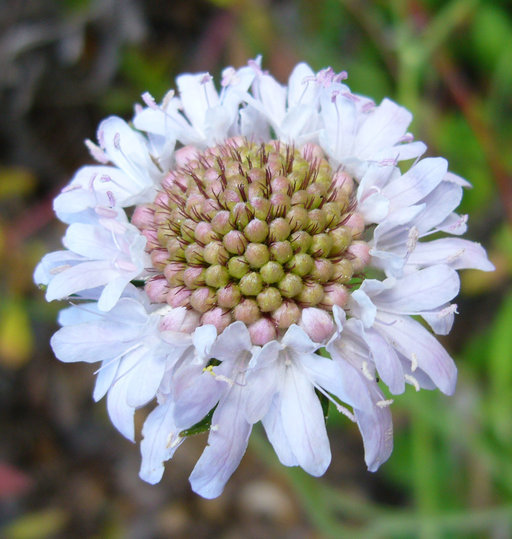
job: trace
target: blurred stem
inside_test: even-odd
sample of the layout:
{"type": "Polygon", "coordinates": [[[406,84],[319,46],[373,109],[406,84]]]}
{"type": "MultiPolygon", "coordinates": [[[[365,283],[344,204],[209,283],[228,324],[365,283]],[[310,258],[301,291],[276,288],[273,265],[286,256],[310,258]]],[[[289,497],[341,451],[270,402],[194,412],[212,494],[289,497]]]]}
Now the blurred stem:
{"type": "Polygon", "coordinates": [[[437,495],[436,491],[435,478],[436,472],[433,451],[433,433],[428,423],[422,416],[416,412],[417,406],[428,406],[424,394],[418,394],[414,406],[411,410],[411,429],[412,463],[413,484],[416,507],[421,519],[420,518],[419,536],[422,538],[428,538],[435,537],[435,531],[432,527],[427,517],[434,514],[437,510],[436,503],[437,495]]]}

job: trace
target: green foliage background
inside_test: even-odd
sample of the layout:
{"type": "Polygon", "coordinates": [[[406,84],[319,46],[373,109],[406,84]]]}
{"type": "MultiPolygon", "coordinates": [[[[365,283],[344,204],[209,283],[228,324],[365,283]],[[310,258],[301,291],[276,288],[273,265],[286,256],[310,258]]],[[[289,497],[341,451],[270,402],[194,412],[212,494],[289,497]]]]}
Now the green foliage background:
{"type": "Polygon", "coordinates": [[[172,534],[237,536],[406,537],[512,537],[512,82],[512,7],[505,0],[302,0],[120,1],[67,0],[60,2],[34,2],[28,11],[20,1],[0,10],[4,73],[0,78],[4,114],[0,122],[1,149],[0,186],[0,372],[3,438],[0,444],[0,534],[7,537],[158,537],[172,534]],[[330,66],[348,71],[350,89],[379,100],[387,96],[408,107],[416,116],[410,130],[429,145],[429,154],[447,157],[452,171],[468,179],[474,187],[466,192],[461,211],[470,214],[468,238],[484,243],[497,270],[492,274],[463,271],[458,320],[451,335],[443,341],[459,366],[458,392],[451,399],[435,392],[409,390],[394,401],[395,449],[391,458],[375,475],[365,472],[357,430],[342,417],[329,416],[334,465],[322,480],[278,464],[261,432],[255,435],[243,468],[234,477],[220,502],[200,502],[187,492],[186,469],[173,480],[175,463],[170,463],[163,484],[152,489],[153,505],[137,496],[137,450],[110,432],[101,404],[93,410],[87,396],[92,385],[91,370],[58,365],[47,345],[59,305],[46,305],[31,281],[32,268],[45,251],[58,248],[63,228],[52,219],[51,197],[88,158],[80,140],[93,137],[96,123],[107,113],[130,117],[133,104],[146,89],[160,100],[179,72],[205,70],[217,76],[224,65],[240,65],[261,52],[264,66],[284,83],[295,62],[305,60],[315,69],[330,66]],[[292,517],[280,519],[237,504],[238,493],[245,490],[260,476],[293,503],[292,517]],[[86,502],[65,498],[74,485],[85,491],[86,502]],[[173,528],[163,516],[175,515],[177,508],[184,514],[179,528],[173,528]],[[105,454],[106,441],[115,450],[105,454]]]}

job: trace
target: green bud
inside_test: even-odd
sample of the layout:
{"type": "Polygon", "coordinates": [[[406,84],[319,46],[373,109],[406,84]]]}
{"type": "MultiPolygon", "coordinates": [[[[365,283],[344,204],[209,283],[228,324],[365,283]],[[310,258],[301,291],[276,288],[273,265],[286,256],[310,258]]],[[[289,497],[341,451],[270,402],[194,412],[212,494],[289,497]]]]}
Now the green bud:
{"type": "Polygon", "coordinates": [[[329,281],[332,277],[334,272],[334,267],[333,263],[329,260],[325,258],[316,258],[314,261],[314,266],[311,272],[311,278],[321,283],[325,283],[329,281]]]}
{"type": "Polygon", "coordinates": [[[308,214],[309,218],[309,222],[306,230],[312,234],[317,234],[323,232],[326,226],[326,213],[321,209],[311,209],[308,214]]]}
{"type": "Polygon", "coordinates": [[[277,309],[281,305],[282,301],[282,297],[280,293],[276,288],[272,287],[268,287],[257,295],[257,301],[258,305],[262,312],[271,312],[277,309]]]}
{"type": "Polygon", "coordinates": [[[312,242],[312,238],[310,234],[303,230],[295,232],[291,235],[290,240],[292,247],[294,252],[308,252],[312,242]]]}
{"type": "Polygon", "coordinates": [[[211,222],[212,227],[214,231],[222,235],[226,234],[233,229],[233,227],[230,222],[230,211],[223,210],[216,213],[211,222]]]}
{"type": "Polygon", "coordinates": [[[229,254],[223,245],[220,241],[213,241],[205,246],[203,250],[203,258],[205,262],[212,265],[219,264],[223,265],[227,262],[229,258],[229,254]]]}
{"type": "Polygon", "coordinates": [[[181,237],[189,243],[193,242],[195,238],[194,234],[197,223],[191,219],[185,219],[180,226],[181,237]]]}
{"type": "Polygon", "coordinates": [[[219,306],[224,308],[229,309],[236,307],[240,303],[241,295],[240,290],[238,286],[231,283],[224,287],[217,290],[217,302],[219,306]]]}
{"type": "Polygon", "coordinates": [[[250,243],[247,247],[244,255],[246,259],[253,268],[259,268],[266,264],[269,260],[270,256],[268,248],[265,244],[257,243],[250,243]]]}
{"type": "Polygon", "coordinates": [[[269,284],[279,282],[284,276],[284,271],[281,264],[277,262],[273,261],[269,261],[261,268],[260,273],[261,276],[264,281],[269,284]]]}
{"type": "Polygon", "coordinates": [[[352,277],[354,272],[352,263],[348,259],[343,259],[338,262],[334,264],[334,269],[332,277],[332,280],[341,283],[345,283],[349,281],[352,277]]]}
{"type": "Polygon", "coordinates": [[[205,282],[207,285],[217,289],[224,287],[228,284],[229,280],[229,275],[228,271],[226,267],[221,265],[212,265],[206,269],[205,274],[205,282]]]}
{"type": "Polygon", "coordinates": [[[332,247],[333,241],[329,235],[325,233],[319,233],[321,234],[316,234],[312,237],[312,241],[311,245],[309,249],[309,253],[316,257],[328,257],[332,247]]]}
{"type": "Polygon", "coordinates": [[[263,241],[267,238],[269,230],[268,224],[263,220],[255,218],[250,221],[247,225],[244,230],[244,234],[249,241],[258,243],[263,241]]]}
{"type": "Polygon", "coordinates": [[[297,301],[309,307],[314,306],[321,302],[324,296],[324,292],[322,284],[317,283],[305,283],[305,285],[300,293],[297,297],[297,301]]]}
{"type": "Polygon", "coordinates": [[[244,253],[247,243],[247,241],[243,233],[237,230],[232,230],[226,234],[223,239],[223,244],[227,251],[231,253],[240,255],[244,253]]]}
{"type": "Polygon", "coordinates": [[[269,241],[274,242],[285,241],[289,236],[291,231],[290,226],[287,220],[283,218],[276,218],[270,223],[269,230],[269,241]]]}
{"type": "Polygon", "coordinates": [[[250,272],[242,277],[239,284],[241,293],[245,296],[255,296],[261,292],[263,286],[263,282],[261,277],[258,273],[254,272],[250,272]]]}
{"type": "Polygon", "coordinates": [[[203,260],[203,249],[196,243],[191,243],[186,247],[185,252],[185,258],[189,264],[202,264],[203,260]]]}
{"type": "Polygon", "coordinates": [[[294,297],[300,293],[303,287],[302,279],[298,275],[294,274],[288,274],[279,282],[278,287],[281,293],[285,297],[290,298],[294,297]]]}
{"type": "Polygon", "coordinates": [[[281,264],[284,264],[290,260],[293,256],[293,252],[291,244],[287,241],[282,241],[280,242],[276,242],[271,244],[270,249],[271,258],[275,261],[281,264]]]}
{"type": "Polygon", "coordinates": [[[309,221],[309,216],[308,212],[304,207],[298,206],[293,206],[288,212],[286,216],[292,230],[300,230],[304,228],[308,225],[309,221]]]}
{"type": "Polygon", "coordinates": [[[241,256],[236,256],[229,259],[228,266],[228,271],[231,276],[238,279],[242,278],[249,270],[249,265],[245,257],[241,256]]]}
{"type": "Polygon", "coordinates": [[[288,262],[287,267],[290,271],[302,277],[310,273],[313,268],[313,258],[309,255],[305,253],[298,253],[293,256],[291,260],[288,262]]]}
{"type": "Polygon", "coordinates": [[[329,232],[329,236],[332,238],[331,256],[335,256],[345,251],[352,242],[352,235],[351,230],[347,227],[341,226],[329,232]]]}
{"type": "Polygon", "coordinates": [[[236,320],[242,321],[246,324],[251,324],[258,320],[261,316],[260,310],[256,301],[255,300],[246,298],[234,308],[233,314],[236,320]]]}

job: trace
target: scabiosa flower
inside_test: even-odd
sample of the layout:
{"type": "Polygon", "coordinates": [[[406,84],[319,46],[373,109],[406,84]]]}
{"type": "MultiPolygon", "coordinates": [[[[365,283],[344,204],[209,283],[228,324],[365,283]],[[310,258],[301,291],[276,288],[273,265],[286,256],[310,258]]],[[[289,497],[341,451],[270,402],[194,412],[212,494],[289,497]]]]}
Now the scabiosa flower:
{"type": "Polygon", "coordinates": [[[305,63],[295,67],[286,88],[261,69],[259,58],[241,69],[226,68],[219,93],[208,73],[179,75],[177,96],[171,90],[159,105],[148,93],[143,95],[144,106],[137,105],[132,127],[114,116],[99,124],[98,145],[86,142],[100,165],[83,167],[55,200],[56,215],[69,226],[63,240],[66,250],[47,254],[35,270],[35,282],[46,287],[48,300],[66,299],[73,304],[60,315],[61,328],[52,338],[53,351],[61,361],[99,362],[94,399],[107,395],[107,408],[113,423],[126,438],[134,440],[133,412],[138,408],[156,402],[142,429],[140,477],[153,484],[161,480],[165,463],[190,435],[209,430],[207,445],[190,476],[192,488],[207,499],[218,496],[244,455],[253,425],[261,422],[281,462],[320,476],[332,459],[324,419],[329,404],[357,424],[362,434],[367,467],[374,472],[392,451],[391,394],[401,394],[407,385],[453,393],[457,367],[432,333],[448,334],[454,319],[459,282],[457,270],[464,268],[494,269],[481,246],[458,237],[465,231],[467,218],[454,213],[467,182],[451,173],[444,158],[420,158],[427,147],[407,133],[412,114],[386,98],[379,106],[368,98],[353,94],[344,82],[347,74],[325,69],[315,74],[305,63]],[[441,232],[452,236],[428,241],[430,235],[441,232]],[[399,161],[414,160],[413,166],[398,168],[399,161]],[[422,317],[430,330],[412,317],[422,317]]]}

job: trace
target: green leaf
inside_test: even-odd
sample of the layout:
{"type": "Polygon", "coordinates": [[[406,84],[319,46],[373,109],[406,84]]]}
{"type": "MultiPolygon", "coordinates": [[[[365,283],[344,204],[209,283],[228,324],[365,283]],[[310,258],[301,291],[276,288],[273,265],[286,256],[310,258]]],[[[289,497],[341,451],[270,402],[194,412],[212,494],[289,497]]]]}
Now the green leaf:
{"type": "Polygon", "coordinates": [[[191,427],[180,432],[179,437],[187,437],[199,434],[206,432],[210,430],[212,417],[216,407],[216,405],[203,419],[191,427]]]}

